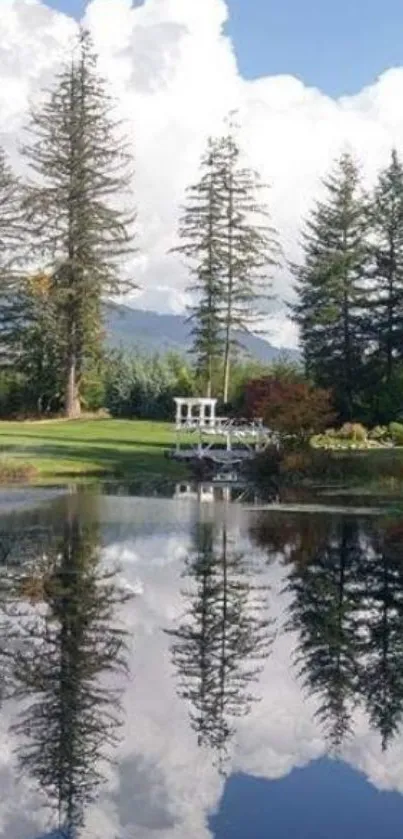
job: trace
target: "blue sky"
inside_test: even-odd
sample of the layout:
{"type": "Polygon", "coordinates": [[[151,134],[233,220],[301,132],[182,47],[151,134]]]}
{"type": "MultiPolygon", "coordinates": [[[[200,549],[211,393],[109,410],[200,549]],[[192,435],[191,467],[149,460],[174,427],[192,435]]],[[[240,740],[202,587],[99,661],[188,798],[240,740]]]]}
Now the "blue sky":
{"type": "Polygon", "coordinates": [[[401,795],[395,792],[381,792],[369,783],[364,776],[342,762],[320,759],[301,769],[296,769],[286,776],[274,781],[243,775],[233,775],[227,781],[218,812],[209,820],[214,839],[264,839],[271,837],[278,839],[356,839],[361,836],[367,839],[400,839],[403,814],[403,800],[401,795]]]}
{"type": "MultiPolygon", "coordinates": [[[[372,81],[383,71],[389,67],[403,65],[403,0],[397,0],[278,0],[227,0],[231,17],[228,30],[233,39],[242,74],[249,78],[278,73],[290,73],[332,95],[339,95],[357,92],[372,81]]],[[[79,16],[85,6],[85,0],[45,0],[49,5],[79,16]]]]}

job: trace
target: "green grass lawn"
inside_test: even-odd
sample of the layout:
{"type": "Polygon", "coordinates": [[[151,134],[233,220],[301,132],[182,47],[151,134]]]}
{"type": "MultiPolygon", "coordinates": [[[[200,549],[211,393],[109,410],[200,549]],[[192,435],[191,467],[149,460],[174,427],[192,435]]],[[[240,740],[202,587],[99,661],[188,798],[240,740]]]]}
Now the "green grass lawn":
{"type": "MultiPolygon", "coordinates": [[[[181,480],[187,473],[186,467],[164,457],[165,450],[173,446],[175,439],[172,423],[107,419],[84,419],[75,421],[62,420],[37,422],[0,422],[0,483],[29,480],[43,482],[68,480],[73,477],[82,479],[111,477],[131,479],[161,477],[181,480]]],[[[354,452],[348,457],[338,452],[334,453],[336,472],[313,475],[314,482],[323,479],[323,483],[333,484],[332,476],[340,484],[363,493],[374,493],[377,489],[401,495],[403,486],[403,448],[354,452]],[[346,469],[339,470],[336,464],[346,462],[346,469]]]]}
{"type": "Polygon", "coordinates": [[[22,479],[25,466],[37,479],[66,479],[72,476],[101,476],[132,477],[155,474],[180,478],[184,473],[184,467],[164,457],[164,451],[173,445],[175,436],[170,423],[105,419],[34,422],[0,422],[0,480],[6,480],[15,467],[16,478],[20,467],[22,479]]]}

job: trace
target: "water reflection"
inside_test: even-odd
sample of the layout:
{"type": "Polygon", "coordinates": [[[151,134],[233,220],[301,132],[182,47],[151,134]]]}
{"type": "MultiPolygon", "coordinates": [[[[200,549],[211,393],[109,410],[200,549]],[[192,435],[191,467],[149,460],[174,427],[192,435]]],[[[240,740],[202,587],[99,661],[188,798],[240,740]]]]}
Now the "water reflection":
{"type": "Polygon", "coordinates": [[[293,662],[303,686],[318,702],[317,717],[322,725],[331,749],[338,751],[346,738],[353,733],[352,715],[355,708],[360,705],[367,711],[371,725],[381,736],[382,750],[386,750],[399,730],[403,715],[403,524],[401,519],[386,520],[375,525],[372,520],[349,517],[297,516],[284,521],[284,516],[279,515],[267,521],[263,518],[252,530],[253,539],[267,548],[270,557],[278,550],[288,566],[287,582],[284,591],[291,596],[285,631],[297,633],[298,640],[293,658],[293,662]]]}
{"type": "Polygon", "coordinates": [[[223,771],[229,743],[235,731],[235,720],[248,714],[257,698],[252,691],[252,684],[257,682],[263,666],[262,661],[268,657],[273,639],[273,622],[268,615],[267,593],[268,587],[258,583],[259,570],[253,560],[237,549],[228,532],[228,526],[225,520],[219,524],[211,521],[199,521],[194,528],[193,537],[194,547],[185,560],[185,578],[190,585],[182,591],[185,608],[185,614],[178,627],[166,631],[173,637],[172,658],[178,673],[179,695],[191,703],[190,717],[192,726],[198,735],[198,745],[207,745],[217,751],[218,767],[223,771]]]}
{"type": "Polygon", "coordinates": [[[381,532],[373,533],[368,547],[365,566],[365,582],[362,593],[360,622],[362,626],[359,677],[359,688],[367,709],[372,726],[380,733],[384,751],[398,733],[403,715],[403,520],[393,520],[386,523],[381,532]]]}
{"type": "Polygon", "coordinates": [[[290,571],[287,589],[291,595],[287,631],[297,631],[299,638],[295,655],[295,663],[305,688],[318,697],[317,719],[322,723],[331,747],[337,749],[351,730],[351,714],[359,688],[358,656],[360,649],[359,620],[360,604],[360,579],[366,552],[366,543],[360,537],[360,527],[357,520],[348,518],[329,522],[325,540],[314,547],[308,562],[294,562],[290,571]]]}
{"type": "Polygon", "coordinates": [[[347,512],[296,513],[246,508],[215,492],[213,504],[198,495],[188,498],[134,497],[121,486],[119,495],[73,494],[37,510],[0,518],[0,738],[0,839],[30,839],[59,825],[68,839],[189,839],[227,839],[231,836],[304,836],[398,838],[403,814],[401,795],[393,806],[376,793],[375,787],[403,790],[403,524],[397,516],[384,519],[347,512]],[[348,795],[356,804],[357,820],[335,830],[328,812],[348,813],[348,795]],[[371,831],[372,817],[363,824],[361,793],[377,807],[376,824],[389,824],[382,833],[371,831]],[[304,807],[309,778],[313,797],[324,799],[320,820],[314,804],[304,807]],[[8,778],[19,766],[21,795],[8,778]],[[300,813],[286,832],[287,814],[300,813]],[[43,818],[43,801],[50,806],[43,818]]]}
{"type": "Polygon", "coordinates": [[[107,570],[100,565],[99,525],[93,515],[91,521],[83,521],[79,511],[79,497],[70,496],[65,506],[62,519],[30,534],[28,554],[22,551],[28,535],[23,532],[19,552],[17,539],[13,539],[12,562],[7,565],[7,594],[5,602],[9,630],[14,617],[14,628],[11,634],[14,650],[8,696],[19,701],[18,719],[10,729],[17,739],[17,754],[21,770],[36,779],[57,814],[59,828],[68,839],[79,837],[79,828],[83,827],[86,807],[95,797],[103,778],[102,765],[111,755],[112,747],[116,747],[121,720],[119,691],[102,683],[107,673],[113,677],[126,666],[126,635],[116,620],[116,611],[131,595],[121,589],[116,582],[116,570],[107,570]]]}

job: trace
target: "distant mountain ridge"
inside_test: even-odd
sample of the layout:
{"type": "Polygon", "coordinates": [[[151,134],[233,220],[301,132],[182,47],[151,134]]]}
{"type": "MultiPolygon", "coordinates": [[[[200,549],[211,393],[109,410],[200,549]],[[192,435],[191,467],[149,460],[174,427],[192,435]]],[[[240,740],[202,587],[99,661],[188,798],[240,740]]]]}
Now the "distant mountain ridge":
{"type": "MultiPolygon", "coordinates": [[[[128,350],[138,348],[148,353],[163,353],[169,351],[176,351],[183,354],[188,353],[192,345],[191,332],[191,327],[185,316],[168,314],[161,314],[151,311],[136,309],[122,305],[108,303],[105,308],[105,326],[108,344],[112,347],[128,350]]],[[[249,334],[239,334],[238,338],[252,358],[267,363],[282,357],[286,357],[291,360],[299,360],[299,354],[296,350],[276,348],[263,338],[249,334]]]]}

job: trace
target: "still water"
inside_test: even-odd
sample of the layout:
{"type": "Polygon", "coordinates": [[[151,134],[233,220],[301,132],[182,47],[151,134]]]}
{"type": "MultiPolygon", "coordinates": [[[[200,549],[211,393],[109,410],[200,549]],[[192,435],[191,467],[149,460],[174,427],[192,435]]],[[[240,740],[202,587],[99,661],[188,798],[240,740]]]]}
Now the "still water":
{"type": "Polygon", "coordinates": [[[246,499],[210,501],[182,488],[141,498],[133,489],[108,487],[103,492],[51,493],[32,492],[4,500],[0,521],[0,836],[4,839],[34,839],[63,836],[76,839],[328,839],[400,839],[403,832],[403,520],[396,511],[321,509],[262,509],[246,499]]]}

